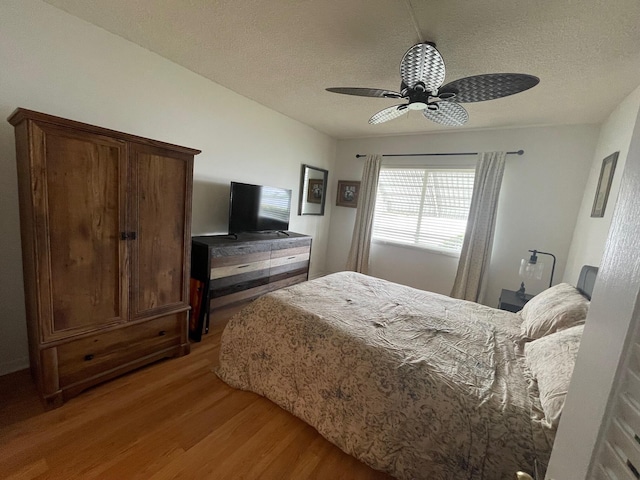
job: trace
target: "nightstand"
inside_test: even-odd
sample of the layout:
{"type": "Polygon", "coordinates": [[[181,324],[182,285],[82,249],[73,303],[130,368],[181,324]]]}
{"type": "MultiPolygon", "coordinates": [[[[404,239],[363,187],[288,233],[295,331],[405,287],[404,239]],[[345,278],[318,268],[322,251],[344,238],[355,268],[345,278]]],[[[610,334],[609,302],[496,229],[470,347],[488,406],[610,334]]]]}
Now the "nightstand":
{"type": "Polygon", "coordinates": [[[498,308],[504,310],[512,312],[516,312],[520,311],[529,300],[535,296],[526,293],[523,299],[516,295],[516,291],[502,289],[501,294],[499,299],[499,303],[498,308]]]}

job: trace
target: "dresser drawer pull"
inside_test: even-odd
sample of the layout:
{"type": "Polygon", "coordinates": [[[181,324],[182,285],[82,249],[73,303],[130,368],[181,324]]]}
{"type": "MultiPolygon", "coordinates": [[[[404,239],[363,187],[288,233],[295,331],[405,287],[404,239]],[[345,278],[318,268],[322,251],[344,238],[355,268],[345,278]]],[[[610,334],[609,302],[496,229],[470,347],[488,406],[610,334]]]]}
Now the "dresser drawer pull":
{"type": "Polygon", "coordinates": [[[288,257],[289,260],[297,258],[294,256],[290,256],[292,257],[288,257]]]}
{"type": "Polygon", "coordinates": [[[159,331],[158,335],[160,336],[164,336],[166,335],[166,331],[164,330],[160,330],[162,331],[159,331]]]}
{"type": "Polygon", "coordinates": [[[94,354],[87,354],[86,356],[85,354],[84,360],[86,361],[90,361],[94,359],[94,354]]]}
{"type": "Polygon", "coordinates": [[[238,269],[245,268],[250,266],[250,264],[245,264],[247,265],[242,265],[237,267],[238,269]]]}

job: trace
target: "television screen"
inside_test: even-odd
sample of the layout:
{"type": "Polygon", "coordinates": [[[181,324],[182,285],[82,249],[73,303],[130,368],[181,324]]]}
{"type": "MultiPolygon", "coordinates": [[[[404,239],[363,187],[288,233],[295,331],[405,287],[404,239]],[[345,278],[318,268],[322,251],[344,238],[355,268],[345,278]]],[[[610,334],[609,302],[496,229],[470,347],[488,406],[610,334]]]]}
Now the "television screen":
{"type": "Polygon", "coordinates": [[[276,231],[286,231],[289,225],[291,190],[273,187],[231,182],[230,191],[229,222],[229,234],[235,234],[245,232],[276,231]]]}

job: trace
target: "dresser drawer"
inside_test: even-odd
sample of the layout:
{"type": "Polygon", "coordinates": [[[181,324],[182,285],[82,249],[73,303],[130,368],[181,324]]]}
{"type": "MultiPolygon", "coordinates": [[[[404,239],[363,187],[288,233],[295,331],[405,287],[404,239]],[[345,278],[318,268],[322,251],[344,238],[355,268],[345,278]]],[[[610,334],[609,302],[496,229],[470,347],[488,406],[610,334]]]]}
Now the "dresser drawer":
{"type": "Polygon", "coordinates": [[[303,262],[308,262],[310,258],[310,251],[302,252],[296,252],[287,249],[288,254],[280,257],[276,257],[272,258],[270,264],[271,268],[273,268],[289,264],[293,264],[303,262]]]}
{"type": "Polygon", "coordinates": [[[269,258],[271,247],[269,244],[253,244],[249,245],[241,245],[235,246],[215,247],[210,249],[211,261],[211,266],[221,266],[237,264],[243,261],[237,258],[244,258],[250,261],[257,260],[265,258],[269,258]]]}
{"type": "Polygon", "coordinates": [[[211,280],[209,293],[210,298],[222,296],[269,283],[269,277],[270,269],[253,272],[244,274],[240,276],[234,276],[211,280]]]}
{"type": "Polygon", "coordinates": [[[57,347],[59,387],[65,387],[90,378],[146,356],[180,344],[183,332],[186,328],[184,312],[156,319],[146,322],[98,334],[73,341],[57,347]]]}
{"type": "Polygon", "coordinates": [[[288,276],[298,275],[307,271],[309,266],[311,238],[299,238],[278,242],[277,249],[275,244],[271,252],[270,274],[271,282],[278,281],[288,276]]]}
{"type": "Polygon", "coordinates": [[[266,258],[252,261],[245,258],[239,260],[245,260],[240,263],[233,265],[214,267],[211,268],[210,277],[211,280],[234,276],[241,276],[248,273],[264,271],[264,276],[268,276],[268,272],[270,267],[270,263],[269,252],[266,252],[266,258]]]}
{"type": "Polygon", "coordinates": [[[311,246],[311,238],[296,238],[278,241],[273,243],[271,250],[272,252],[272,256],[275,255],[280,256],[280,251],[291,249],[303,249],[309,251],[311,246]]]}
{"type": "Polygon", "coordinates": [[[214,248],[211,252],[211,262],[210,279],[212,280],[255,272],[265,270],[265,276],[268,276],[269,263],[271,254],[270,245],[252,245],[221,248],[214,248]]]}
{"type": "Polygon", "coordinates": [[[288,277],[300,275],[307,272],[309,267],[311,240],[310,238],[299,238],[278,242],[277,248],[275,244],[271,252],[270,277],[270,282],[278,282],[288,277]]]}

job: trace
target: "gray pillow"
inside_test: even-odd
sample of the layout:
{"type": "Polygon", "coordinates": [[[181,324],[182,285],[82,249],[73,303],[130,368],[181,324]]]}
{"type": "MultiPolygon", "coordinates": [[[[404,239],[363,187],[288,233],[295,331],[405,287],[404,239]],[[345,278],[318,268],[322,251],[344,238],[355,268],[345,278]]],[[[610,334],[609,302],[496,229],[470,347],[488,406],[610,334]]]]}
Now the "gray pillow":
{"type": "Polygon", "coordinates": [[[537,339],[555,332],[584,323],[588,312],[589,302],[576,288],[566,283],[562,283],[549,288],[533,298],[526,304],[520,314],[523,320],[521,327],[521,337],[526,340],[537,339]]]}
{"type": "Polygon", "coordinates": [[[548,423],[557,428],[564,405],[580,343],[584,325],[579,325],[544,337],[526,344],[525,349],[525,361],[533,377],[537,381],[541,405],[548,423]]]}

